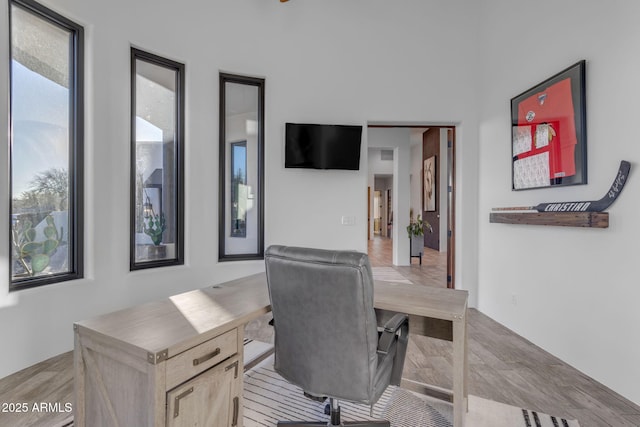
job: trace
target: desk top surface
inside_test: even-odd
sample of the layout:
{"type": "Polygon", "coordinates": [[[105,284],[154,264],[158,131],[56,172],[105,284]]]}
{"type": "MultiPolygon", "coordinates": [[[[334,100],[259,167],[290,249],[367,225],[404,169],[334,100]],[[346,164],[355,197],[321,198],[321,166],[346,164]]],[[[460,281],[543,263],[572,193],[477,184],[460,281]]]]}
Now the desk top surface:
{"type": "Polygon", "coordinates": [[[103,339],[118,341],[120,345],[130,348],[130,352],[146,358],[148,353],[156,354],[166,350],[171,357],[218,335],[248,322],[270,311],[270,304],[266,284],[266,277],[263,273],[180,294],[168,298],[120,310],[76,323],[80,336],[84,334],[103,339]]]}
{"type": "Polygon", "coordinates": [[[374,296],[374,308],[394,311],[426,317],[453,321],[463,319],[466,313],[468,297],[468,291],[433,287],[421,285],[381,281],[375,281],[374,296]]]}
{"type": "MultiPolygon", "coordinates": [[[[166,350],[171,357],[229,330],[243,325],[255,318],[270,311],[270,304],[264,272],[254,275],[173,296],[163,300],[147,303],[75,323],[81,336],[87,334],[98,338],[118,341],[121,346],[131,347],[131,352],[145,358],[150,353],[157,353],[166,350]]],[[[467,291],[436,288],[418,285],[375,281],[374,304],[376,308],[447,320],[464,319],[467,305],[467,291]]]]}

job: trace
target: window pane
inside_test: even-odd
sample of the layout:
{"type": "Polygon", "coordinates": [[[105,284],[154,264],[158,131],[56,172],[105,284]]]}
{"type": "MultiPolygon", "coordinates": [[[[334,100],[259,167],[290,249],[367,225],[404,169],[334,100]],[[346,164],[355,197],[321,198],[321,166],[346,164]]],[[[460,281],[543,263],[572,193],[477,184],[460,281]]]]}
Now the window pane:
{"type": "Polygon", "coordinates": [[[220,249],[219,258],[223,260],[261,258],[263,253],[262,173],[263,167],[262,144],[263,125],[262,110],[264,80],[230,75],[221,75],[221,97],[224,102],[221,114],[223,134],[221,138],[221,172],[222,189],[220,220],[220,249]]]}
{"type": "Polygon", "coordinates": [[[178,167],[180,134],[178,125],[179,101],[179,69],[169,64],[158,63],[147,58],[148,54],[138,53],[134,64],[135,70],[133,88],[135,117],[134,124],[134,182],[133,245],[134,269],[138,263],[147,263],[147,266],[158,266],[158,262],[181,263],[181,250],[180,237],[182,232],[179,228],[181,212],[178,208],[179,186],[178,167]]]}
{"type": "Polygon", "coordinates": [[[72,109],[72,79],[70,68],[75,59],[71,57],[73,32],[52,23],[12,3],[11,10],[11,193],[11,204],[12,254],[11,273],[13,281],[71,272],[75,269],[72,244],[74,240],[70,211],[73,202],[69,172],[73,167],[70,157],[73,132],[70,128],[70,113],[72,109]]]}
{"type": "Polygon", "coordinates": [[[231,170],[232,174],[231,181],[231,237],[237,237],[246,238],[246,216],[248,204],[248,194],[247,175],[246,170],[247,166],[246,157],[246,141],[231,143],[231,170]]]}

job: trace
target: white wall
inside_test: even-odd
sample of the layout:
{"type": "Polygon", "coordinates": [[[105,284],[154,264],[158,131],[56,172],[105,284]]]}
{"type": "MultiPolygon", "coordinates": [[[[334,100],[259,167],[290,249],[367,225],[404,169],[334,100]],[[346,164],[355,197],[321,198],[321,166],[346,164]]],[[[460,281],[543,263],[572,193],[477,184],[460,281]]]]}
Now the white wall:
{"type": "MultiPolygon", "coordinates": [[[[266,244],[291,244],[366,250],[367,139],[364,135],[360,171],[324,171],[284,169],[284,125],[286,121],[365,125],[370,121],[442,122],[459,124],[459,229],[458,277],[460,287],[476,290],[477,117],[475,104],[476,72],[468,66],[479,62],[476,43],[478,6],[464,1],[410,0],[398,4],[380,0],[339,0],[280,2],[259,0],[232,1],[168,0],[43,0],[44,4],[86,26],[86,252],[86,279],[8,294],[8,245],[0,243],[0,333],[3,350],[0,354],[0,377],[73,347],[72,323],[98,314],[263,270],[263,262],[217,262],[217,219],[218,157],[218,71],[266,77],[265,234],[266,244]],[[129,121],[130,45],[186,63],[186,262],[184,266],[129,272],[129,121]],[[342,215],[355,216],[355,226],[341,226],[342,215]],[[434,66],[433,57],[446,66],[434,66]]],[[[0,129],[7,129],[8,61],[7,7],[0,9],[0,129]]],[[[9,223],[6,192],[0,195],[0,225],[9,223]]],[[[7,227],[0,227],[0,242],[8,242],[7,227]]],[[[0,173],[0,189],[8,186],[6,173],[0,173]]],[[[7,165],[7,150],[0,150],[0,164],[7,165]]],[[[0,145],[7,147],[7,132],[0,132],[0,145]]]]}
{"type": "MultiPolygon", "coordinates": [[[[393,265],[410,265],[409,245],[401,243],[407,241],[405,228],[409,225],[410,193],[409,177],[410,165],[410,128],[369,128],[367,132],[369,147],[393,149],[393,169],[392,173],[393,177],[392,198],[393,224],[391,239],[393,239],[392,259],[393,265]]],[[[373,180],[373,175],[378,172],[375,168],[369,172],[369,181],[373,180]]],[[[373,161],[369,164],[374,167],[378,164],[373,161]]],[[[389,167],[384,165],[384,171],[389,167]]]]}
{"type": "MultiPolygon", "coordinates": [[[[384,148],[379,148],[373,147],[371,141],[369,141],[368,156],[368,170],[369,176],[378,175],[393,175],[393,160],[381,160],[381,152],[384,148]]],[[[367,132],[366,128],[362,131],[367,132]]]]}
{"type": "Polygon", "coordinates": [[[480,94],[482,101],[480,124],[479,293],[478,305],[480,310],[547,350],[635,402],[640,404],[640,340],[638,336],[640,293],[638,251],[640,197],[640,176],[636,169],[640,164],[640,145],[637,140],[637,125],[640,109],[636,96],[640,91],[640,56],[636,54],[640,41],[640,3],[633,1],[570,0],[561,2],[546,0],[530,3],[507,0],[489,0],[479,20],[484,22],[479,46],[482,51],[480,94]],[[516,192],[511,192],[509,99],[582,59],[587,60],[588,185],[516,192]],[[624,190],[610,210],[610,227],[602,229],[493,224],[488,223],[490,208],[500,206],[534,205],[541,202],[600,199],[610,187],[621,159],[632,161],[632,172],[624,190]]]}

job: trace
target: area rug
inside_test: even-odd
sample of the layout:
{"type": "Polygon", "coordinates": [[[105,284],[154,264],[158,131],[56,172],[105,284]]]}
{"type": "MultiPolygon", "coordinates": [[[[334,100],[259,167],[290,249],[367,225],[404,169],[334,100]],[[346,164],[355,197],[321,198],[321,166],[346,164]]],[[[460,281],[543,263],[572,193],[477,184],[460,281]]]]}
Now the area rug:
{"type": "MultiPolygon", "coordinates": [[[[287,421],[321,421],[329,419],[324,413],[325,404],[305,398],[301,389],[289,383],[277,374],[268,359],[245,374],[244,385],[244,427],[269,427],[276,426],[278,420],[287,421]]],[[[386,419],[390,421],[392,427],[452,427],[452,405],[396,387],[390,386],[373,408],[372,417],[369,411],[369,406],[340,401],[343,421],[386,419]]],[[[469,396],[469,411],[466,417],[466,426],[478,427],[579,427],[579,423],[575,420],[564,419],[495,402],[474,396],[469,396]]]]}
{"type": "Polygon", "coordinates": [[[501,426],[508,427],[512,426],[517,427],[521,426],[526,427],[580,427],[579,421],[550,415],[493,401],[470,395],[469,398],[469,411],[467,415],[467,425],[477,427],[486,427],[501,426]]]}
{"type": "Polygon", "coordinates": [[[411,284],[412,282],[404,277],[400,272],[391,267],[372,267],[372,275],[374,280],[411,284]]]}
{"type": "MultiPolygon", "coordinates": [[[[328,420],[324,412],[324,404],[305,398],[301,389],[287,382],[273,370],[273,359],[270,357],[244,374],[244,427],[275,427],[278,420],[288,421],[309,420],[328,420]]],[[[373,416],[370,415],[369,406],[340,401],[342,421],[385,419],[390,421],[392,427],[452,427],[452,404],[417,394],[391,385],[373,408],[373,416]]],[[[469,411],[466,416],[466,427],[580,427],[577,421],[552,416],[492,401],[475,396],[469,396],[469,411]]],[[[58,427],[74,427],[71,418],[54,426],[58,427]]]]}

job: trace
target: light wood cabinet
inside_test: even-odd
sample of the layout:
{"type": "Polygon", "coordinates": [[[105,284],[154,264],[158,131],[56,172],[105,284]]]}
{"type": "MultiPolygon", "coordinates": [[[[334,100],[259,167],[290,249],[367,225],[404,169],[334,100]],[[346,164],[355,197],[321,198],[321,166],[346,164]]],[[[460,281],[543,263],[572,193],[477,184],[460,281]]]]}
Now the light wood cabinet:
{"type": "Polygon", "coordinates": [[[270,311],[270,306],[264,276],[256,275],[207,288],[173,296],[167,299],[138,306],[79,322],[74,325],[75,340],[74,357],[75,391],[76,398],[74,424],[79,427],[182,427],[189,426],[242,427],[243,342],[244,326],[247,322],[270,311]]]}
{"type": "Polygon", "coordinates": [[[240,405],[241,383],[236,380],[242,375],[242,369],[239,365],[238,357],[234,357],[200,374],[191,380],[167,392],[167,404],[166,423],[167,427],[186,427],[199,426],[222,427],[237,427],[242,414],[240,405]]]}

